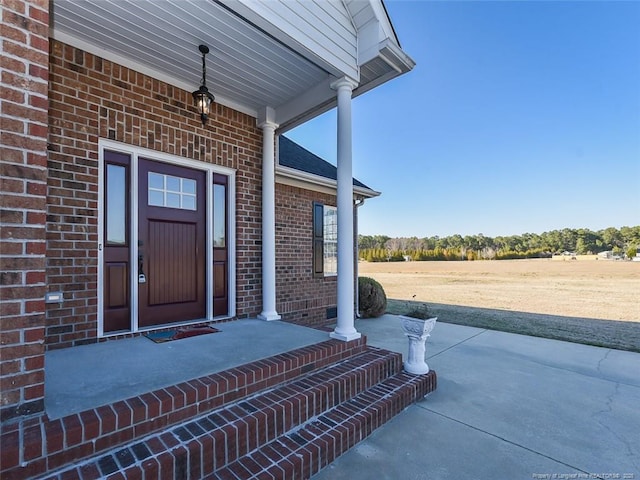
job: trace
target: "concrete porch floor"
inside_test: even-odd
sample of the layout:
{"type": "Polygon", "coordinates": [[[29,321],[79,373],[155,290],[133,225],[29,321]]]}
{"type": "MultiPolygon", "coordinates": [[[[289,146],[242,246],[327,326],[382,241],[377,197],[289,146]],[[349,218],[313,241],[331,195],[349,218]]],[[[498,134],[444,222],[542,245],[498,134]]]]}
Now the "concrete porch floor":
{"type": "MultiPolygon", "coordinates": [[[[406,479],[515,478],[613,478],[640,479],[640,354],[461,326],[438,323],[427,343],[427,363],[439,373],[438,389],[426,399],[410,407],[315,476],[314,480],[406,479]]],[[[279,322],[243,320],[218,325],[223,332],[161,344],[140,338],[47,353],[46,411],[53,418],[172,384],[329,339],[326,332],[279,322]]],[[[356,329],[367,337],[367,344],[406,354],[408,345],[396,317],[387,314],[379,319],[356,320],[356,329]]]]}
{"type": "Polygon", "coordinates": [[[45,410],[50,419],[56,419],[74,413],[128,398],[184,381],[211,374],[267,357],[328,340],[329,336],[327,332],[278,321],[267,322],[253,319],[244,319],[215,325],[221,332],[157,344],[145,337],[117,340],[47,352],[45,356],[45,410]]]}
{"type": "MultiPolygon", "coordinates": [[[[356,480],[561,479],[640,479],[640,354],[636,353],[443,323],[438,323],[427,342],[426,357],[428,366],[438,372],[438,389],[425,399],[411,406],[315,476],[312,480],[356,480]]],[[[380,318],[356,320],[355,328],[368,338],[366,344],[406,354],[408,348],[397,317],[386,315],[380,318]]]]}

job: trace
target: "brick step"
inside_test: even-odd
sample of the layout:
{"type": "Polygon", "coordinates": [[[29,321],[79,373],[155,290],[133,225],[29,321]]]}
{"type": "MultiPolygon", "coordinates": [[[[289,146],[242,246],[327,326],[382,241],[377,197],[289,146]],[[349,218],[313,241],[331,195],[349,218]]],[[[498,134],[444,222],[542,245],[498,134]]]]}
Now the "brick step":
{"type": "MultiPolygon", "coordinates": [[[[137,478],[154,479],[173,478],[196,479],[206,477],[231,465],[250,452],[263,448],[289,432],[299,429],[308,422],[320,419],[330,423],[334,409],[369,391],[388,396],[396,406],[404,405],[407,400],[393,389],[401,367],[401,355],[370,347],[364,353],[249,398],[243,399],[208,414],[95,457],[85,463],[46,477],[59,479],[74,478],[82,479],[97,478],[122,479],[137,478]]],[[[382,423],[392,416],[389,408],[380,412],[382,423]]],[[[412,388],[412,402],[419,389],[412,388]]],[[[428,392],[425,387],[421,397],[428,392]]]]}
{"type": "Polygon", "coordinates": [[[330,340],[277,355],[211,375],[188,381],[59,419],[51,420],[45,415],[23,419],[3,426],[0,442],[0,477],[4,480],[20,480],[39,477],[46,473],[59,470],[70,464],[76,464],[119,446],[130,445],[151,434],[163,431],[194,418],[204,416],[224,406],[317,371],[360,354],[366,349],[366,338],[347,342],[330,340]]]}
{"type": "Polygon", "coordinates": [[[253,479],[278,480],[308,479],[335,460],[395,416],[436,388],[437,378],[433,370],[427,374],[418,376],[401,373],[384,381],[350,400],[337,406],[325,414],[309,421],[297,429],[293,430],[264,446],[244,456],[227,466],[206,477],[205,480],[253,479]]]}

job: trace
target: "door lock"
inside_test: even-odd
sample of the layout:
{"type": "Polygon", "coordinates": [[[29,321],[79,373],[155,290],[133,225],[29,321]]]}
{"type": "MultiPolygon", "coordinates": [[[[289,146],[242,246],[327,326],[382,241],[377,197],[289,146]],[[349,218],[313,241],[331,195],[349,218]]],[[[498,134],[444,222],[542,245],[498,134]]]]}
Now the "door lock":
{"type": "Polygon", "coordinates": [[[146,283],[146,276],[143,270],[143,265],[144,257],[142,252],[139,252],[138,259],[138,271],[139,269],[138,282],[139,284],[143,284],[146,283]]]}

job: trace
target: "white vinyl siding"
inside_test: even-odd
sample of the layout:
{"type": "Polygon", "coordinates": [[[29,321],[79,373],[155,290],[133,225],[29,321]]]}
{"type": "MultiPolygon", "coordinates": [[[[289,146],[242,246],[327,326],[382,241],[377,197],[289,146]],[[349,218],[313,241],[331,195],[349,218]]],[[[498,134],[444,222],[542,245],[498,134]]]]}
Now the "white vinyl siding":
{"type": "Polygon", "coordinates": [[[357,51],[358,46],[357,33],[349,13],[341,1],[312,0],[301,2],[289,1],[285,2],[265,1],[237,0],[227,2],[230,6],[263,28],[280,40],[288,39],[287,43],[299,44],[305,55],[315,57],[316,61],[334,75],[339,76],[346,75],[358,80],[357,51]]]}

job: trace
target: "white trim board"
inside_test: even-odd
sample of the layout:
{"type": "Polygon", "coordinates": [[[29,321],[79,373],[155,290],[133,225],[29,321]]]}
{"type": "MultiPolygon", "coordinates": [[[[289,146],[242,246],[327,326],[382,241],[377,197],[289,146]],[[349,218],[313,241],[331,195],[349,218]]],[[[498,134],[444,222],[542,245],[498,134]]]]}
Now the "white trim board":
{"type": "MultiPolygon", "coordinates": [[[[111,150],[131,155],[130,180],[132,187],[130,198],[130,225],[138,226],[138,159],[142,157],[159,162],[186,167],[205,172],[207,185],[206,214],[206,260],[207,264],[206,279],[206,296],[207,300],[206,311],[206,318],[173,325],[189,324],[234,317],[236,313],[236,232],[236,207],[235,203],[236,193],[236,170],[226,167],[206,163],[106,139],[99,139],[98,144],[99,151],[98,186],[98,230],[97,329],[98,337],[108,337],[148,330],[138,328],[138,290],[131,287],[131,331],[121,331],[105,334],[103,314],[104,292],[104,249],[104,150],[111,150]],[[213,287],[213,271],[210,267],[213,263],[213,225],[211,221],[213,213],[213,204],[212,187],[214,174],[221,174],[228,177],[228,202],[227,206],[228,220],[228,315],[224,317],[213,317],[212,291],[213,287]]],[[[131,228],[130,245],[130,265],[136,265],[138,253],[138,235],[137,228],[131,228]]],[[[130,267],[130,281],[132,286],[137,284],[137,270],[130,267]]]]}

